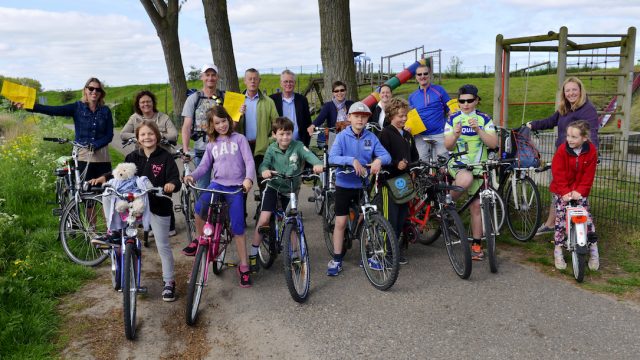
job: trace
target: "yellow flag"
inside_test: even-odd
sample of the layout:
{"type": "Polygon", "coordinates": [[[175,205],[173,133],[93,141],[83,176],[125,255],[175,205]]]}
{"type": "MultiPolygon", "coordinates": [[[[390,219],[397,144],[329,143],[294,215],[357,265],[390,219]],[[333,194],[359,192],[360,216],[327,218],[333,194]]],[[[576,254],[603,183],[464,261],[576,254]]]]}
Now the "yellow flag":
{"type": "Polygon", "coordinates": [[[235,122],[238,122],[241,116],[240,109],[244,103],[245,99],[245,95],[243,94],[232,92],[227,90],[225,93],[223,106],[227,111],[231,117],[235,122]]]}
{"type": "Polygon", "coordinates": [[[405,127],[410,129],[413,136],[423,132],[426,130],[426,126],[425,126],[416,109],[411,109],[407,114],[407,121],[405,127]]]}
{"type": "Polygon", "coordinates": [[[2,89],[0,95],[1,95],[13,102],[23,103],[25,109],[33,109],[35,103],[36,95],[36,89],[10,82],[4,79],[2,89]]]}

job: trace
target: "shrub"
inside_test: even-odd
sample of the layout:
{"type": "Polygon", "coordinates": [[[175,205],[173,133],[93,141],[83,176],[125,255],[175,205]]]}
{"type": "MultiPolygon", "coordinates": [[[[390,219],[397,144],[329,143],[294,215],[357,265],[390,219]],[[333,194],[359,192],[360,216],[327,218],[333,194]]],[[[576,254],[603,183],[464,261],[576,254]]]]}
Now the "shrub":
{"type": "Polygon", "coordinates": [[[123,127],[126,123],[131,115],[134,111],[134,106],[132,98],[123,98],[121,102],[115,105],[111,108],[114,120],[114,127],[123,127]]]}

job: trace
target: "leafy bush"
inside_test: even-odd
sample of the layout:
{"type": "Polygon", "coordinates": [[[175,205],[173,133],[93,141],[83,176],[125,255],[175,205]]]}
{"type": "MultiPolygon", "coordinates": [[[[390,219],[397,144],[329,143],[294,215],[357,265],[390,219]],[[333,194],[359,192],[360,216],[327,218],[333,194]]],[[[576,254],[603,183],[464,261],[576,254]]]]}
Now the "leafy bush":
{"type": "Polygon", "coordinates": [[[76,94],[73,90],[69,89],[66,89],[61,92],[61,96],[60,98],[63,103],[67,103],[70,102],[76,98],[76,94]]]}
{"type": "Polygon", "coordinates": [[[123,98],[119,104],[117,104],[111,108],[114,120],[114,127],[123,127],[126,123],[131,115],[134,111],[134,103],[133,105],[134,100],[131,98],[123,98]]]}

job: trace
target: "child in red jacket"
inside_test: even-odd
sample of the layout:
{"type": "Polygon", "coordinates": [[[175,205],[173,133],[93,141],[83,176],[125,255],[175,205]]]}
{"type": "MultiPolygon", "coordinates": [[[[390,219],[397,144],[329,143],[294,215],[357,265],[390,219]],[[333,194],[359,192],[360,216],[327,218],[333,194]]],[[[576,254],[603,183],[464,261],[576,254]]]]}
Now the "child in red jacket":
{"type": "MultiPolygon", "coordinates": [[[[570,200],[575,200],[589,212],[589,207],[587,198],[593,184],[596,170],[597,156],[597,148],[589,141],[590,127],[589,123],[583,120],[578,120],[569,124],[567,129],[566,142],[557,149],[552,161],[552,171],[553,179],[550,185],[550,190],[553,195],[553,200],[557,213],[555,223],[555,233],[554,240],[555,246],[554,253],[555,267],[560,270],[565,269],[566,265],[562,250],[565,240],[566,228],[566,207],[570,200]]],[[[591,270],[597,270],[599,266],[599,256],[594,225],[590,214],[588,220],[588,240],[590,247],[590,258],[587,264],[591,270]]]]}

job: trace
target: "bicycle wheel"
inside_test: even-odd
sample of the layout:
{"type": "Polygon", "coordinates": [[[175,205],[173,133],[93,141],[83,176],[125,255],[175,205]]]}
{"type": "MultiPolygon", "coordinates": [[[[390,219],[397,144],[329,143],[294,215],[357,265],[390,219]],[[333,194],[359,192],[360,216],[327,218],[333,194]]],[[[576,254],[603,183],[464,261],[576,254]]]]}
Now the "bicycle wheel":
{"type": "Polygon", "coordinates": [[[290,294],[295,301],[300,303],[305,302],[308,296],[310,287],[310,278],[309,257],[308,250],[305,239],[303,239],[295,222],[289,222],[285,227],[283,235],[283,260],[285,281],[290,294]]]}
{"type": "Polygon", "coordinates": [[[192,270],[187,289],[186,306],[186,323],[190,326],[195,325],[198,315],[198,310],[204,289],[205,284],[207,253],[209,249],[207,245],[199,245],[196,254],[192,270]]]}
{"type": "Polygon", "coordinates": [[[323,210],[323,233],[326,247],[328,251],[330,256],[333,257],[334,253],[333,238],[333,232],[335,225],[335,209],[334,192],[327,192],[323,210]]]}
{"type": "MultiPolygon", "coordinates": [[[[423,230],[418,238],[418,242],[424,245],[429,245],[436,241],[440,236],[442,232],[439,220],[436,214],[437,205],[435,202],[431,202],[430,214],[428,219],[423,230]]],[[[418,218],[424,218],[425,207],[418,216],[418,218]]]]}
{"type": "Polygon", "coordinates": [[[220,238],[218,248],[218,254],[213,260],[213,265],[212,270],[215,275],[219,275],[224,267],[227,248],[227,246],[231,243],[232,239],[229,229],[225,227],[220,234],[220,238]]]}
{"type": "Polygon", "coordinates": [[[274,217],[277,215],[272,214],[270,221],[268,230],[266,229],[260,229],[260,234],[262,237],[258,251],[258,260],[261,267],[266,269],[270,268],[273,264],[276,258],[277,254],[276,243],[277,240],[276,235],[275,221],[274,217]]]}
{"type": "Polygon", "coordinates": [[[137,256],[135,246],[133,243],[127,243],[125,250],[125,254],[123,268],[124,275],[123,292],[123,302],[124,324],[126,338],[132,341],[135,337],[136,329],[136,314],[137,292],[138,288],[137,283],[136,269],[137,265],[137,256]]]}
{"type": "Polygon", "coordinates": [[[571,224],[570,238],[569,239],[572,249],[571,253],[572,259],[572,267],[575,280],[580,283],[583,282],[584,278],[585,270],[585,266],[587,261],[586,254],[580,254],[578,251],[575,226],[571,224]]]}
{"type": "Polygon", "coordinates": [[[396,237],[389,222],[379,214],[371,214],[367,224],[361,227],[359,231],[360,248],[362,264],[366,275],[369,281],[376,289],[384,291],[392,287],[398,277],[399,269],[399,245],[396,237]]]}
{"type": "Polygon", "coordinates": [[[496,228],[495,223],[493,229],[497,230],[494,232],[499,233],[505,223],[506,217],[505,205],[501,195],[495,189],[491,188],[491,190],[494,194],[496,210],[497,213],[498,225],[496,228]]]}
{"type": "Polygon", "coordinates": [[[110,272],[113,289],[117,291],[121,289],[121,274],[122,264],[120,264],[120,247],[112,248],[108,251],[111,264],[111,270],[110,272]]]}
{"type": "Polygon", "coordinates": [[[527,241],[534,237],[541,221],[542,211],[540,196],[537,186],[529,176],[516,180],[515,189],[515,195],[510,181],[507,185],[505,193],[506,211],[506,220],[510,231],[514,238],[520,241],[527,241]]]}
{"type": "Polygon", "coordinates": [[[453,208],[448,207],[443,210],[441,218],[441,224],[442,232],[448,255],[453,268],[457,275],[463,279],[467,279],[471,275],[472,269],[472,262],[470,248],[465,228],[459,215],[453,208]]]}
{"type": "Polygon", "coordinates": [[[65,178],[61,177],[57,177],[56,182],[56,204],[58,205],[59,211],[62,211],[69,200],[69,192],[66,185],[65,180],[65,178]]]}
{"type": "Polygon", "coordinates": [[[322,187],[322,183],[320,179],[316,178],[314,181],[312,188],[313,195],[314,201],[314,207],[316,214],[321,215],[323,211],[324,207],[324,197],[322,192],[323,188],[322,187]]]}
{"type": "Polygon", "coordinates": [[[181,205],[183,214],[185,217],[185,222],[187,233],[187,237],[189,242],[194,242],[197,238],[197,233],[195,223],[195,212],[194,208],[196,200],[195,190],[191,189],[186,190],[182,191],[181,200],[181,205]]]}
{"type": "Polygon", "coordinates": [[[496,251],[496,239],[495,228],[492,205],[486,202],[482,204],[482,214],[484,225],[484,235],[486,243],[487,255],[489,261],[490,271],[495,274],[498,270],[498,263],[496,251]]]}
{"type": "Polygon", "coordinates": [[[73,201],[68,203],[62,213],[59,227],[60,239],[64,250],[66,254],[73,262],[87,266],[96,266],[103,262],[109,255],[92,245],[90,242],[93,237],[98,236],[106,235],[107,231],[107,227],[102,204],[100,196],[83,197],[81,202],[77,202],[73,201]]]}

